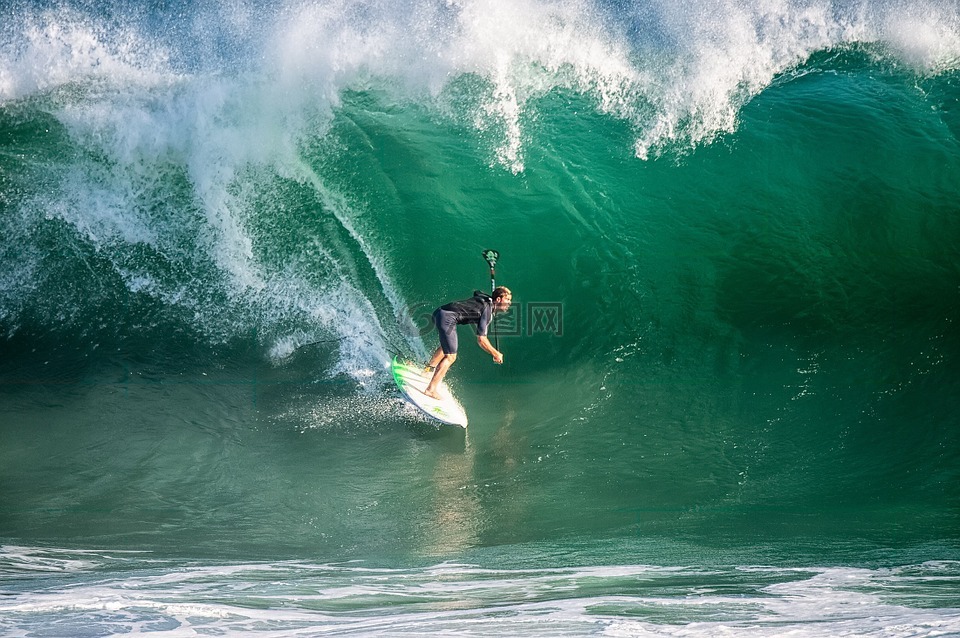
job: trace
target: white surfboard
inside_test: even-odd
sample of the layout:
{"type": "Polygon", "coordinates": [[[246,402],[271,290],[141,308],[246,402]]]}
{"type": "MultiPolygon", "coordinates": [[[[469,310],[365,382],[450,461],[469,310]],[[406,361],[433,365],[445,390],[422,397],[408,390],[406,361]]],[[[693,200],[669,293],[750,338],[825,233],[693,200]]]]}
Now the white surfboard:
{"type": "Polygon", "coordinates": [[[391,368],[395,382],[401,391],[410,402],[424,413],[442,423],[459,426],[463,428],[467,428],[467,417],[462,407],[444,383],[439,384],[437,392],[442,399],[436,400],[422,393],[429,383],[430,378],[423,374],[423,368],[414,364],[400,360],[395,357],[392,362],[391,368]]]}

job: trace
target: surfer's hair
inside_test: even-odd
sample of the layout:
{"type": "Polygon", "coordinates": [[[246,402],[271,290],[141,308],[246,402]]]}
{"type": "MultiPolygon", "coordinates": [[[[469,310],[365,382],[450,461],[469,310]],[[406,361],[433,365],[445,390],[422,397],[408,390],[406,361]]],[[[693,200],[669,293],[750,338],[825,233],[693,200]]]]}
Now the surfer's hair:
{"type": "Polygon", "coordinates": [[[509,288],[503,286],[499,286],[492,291],[492,298],[495,299],[510,296],[512,297],[512,293],[509,288]]]}

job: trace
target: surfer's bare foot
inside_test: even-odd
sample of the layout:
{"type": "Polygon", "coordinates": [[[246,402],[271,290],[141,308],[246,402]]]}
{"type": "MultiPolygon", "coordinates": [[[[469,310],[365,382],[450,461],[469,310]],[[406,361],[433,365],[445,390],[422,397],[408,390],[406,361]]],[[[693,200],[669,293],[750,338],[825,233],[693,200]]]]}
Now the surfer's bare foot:
{"type": "Polygon", "coordinates": [[[423,391],[423,394],[427,396],[436,400],[440,400],[441,398],[438,393],[428,388],[423,391]]]}

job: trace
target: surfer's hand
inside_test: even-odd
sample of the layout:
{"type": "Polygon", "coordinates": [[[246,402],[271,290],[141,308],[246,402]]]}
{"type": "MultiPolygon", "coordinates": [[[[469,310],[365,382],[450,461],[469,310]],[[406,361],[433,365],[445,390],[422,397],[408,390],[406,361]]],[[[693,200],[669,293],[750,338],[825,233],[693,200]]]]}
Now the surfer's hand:
{"type": "Polygon", "coordinates": [[[503,357],[502,353],[497,352],[499,353],[497,353],[493,355],[493,359],[494,363],[498,364],[502,364],[503,362],[503,357]]]}

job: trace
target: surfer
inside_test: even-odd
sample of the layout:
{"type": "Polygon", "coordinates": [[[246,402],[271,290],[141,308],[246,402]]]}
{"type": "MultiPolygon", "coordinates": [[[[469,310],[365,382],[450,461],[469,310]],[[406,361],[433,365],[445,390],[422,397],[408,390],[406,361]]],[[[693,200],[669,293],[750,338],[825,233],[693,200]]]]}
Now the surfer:
{"type": "Polygon", "coordinates": [[[476,324],[478,346],[492,356],[495,363],[502,364],[504,355],[492,345],[487,337],[488,327],[495,313],[507,312],[512,302],[512,293],[508,288],[501,286],[495,288],[490,295],[478,290],[468,299],[448,303],[436,309],[433,314],[433,321],[438,330],[440,345],[427,365],[426,372],[433,370],[433,377],[423,392],[428,396],[439,399],[436,389],[457,357],[458,343],[456,329],[459,324],[476,324]]]}

